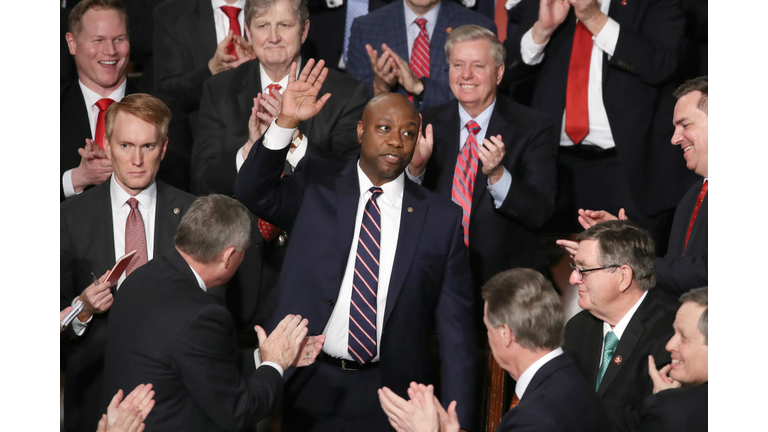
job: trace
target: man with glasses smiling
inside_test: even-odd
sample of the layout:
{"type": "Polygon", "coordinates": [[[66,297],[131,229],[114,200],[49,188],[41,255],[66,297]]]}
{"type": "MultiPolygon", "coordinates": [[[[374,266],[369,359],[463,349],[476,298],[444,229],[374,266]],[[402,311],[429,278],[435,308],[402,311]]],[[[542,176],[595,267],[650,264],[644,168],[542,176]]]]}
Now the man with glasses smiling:
{"type": "Polygon", "coordinates": [[[628,221],[615,220],[597,224],[577,236],[579,245],[573,260],[570,282],[578,287],[578,305],[584,309],[566,324],[564,350],[570,353],[581,372],[594,387],[604,404],[615,430],[632,430],[637,426],[644,398],[652,394],[653,383],[648,374],[648,356],[652,355],[660,367],[671,360],[664,346],[674,332],[672,326],[678,304],[662,290],[656,289],[654,245],[649,233],[628,221]]]}

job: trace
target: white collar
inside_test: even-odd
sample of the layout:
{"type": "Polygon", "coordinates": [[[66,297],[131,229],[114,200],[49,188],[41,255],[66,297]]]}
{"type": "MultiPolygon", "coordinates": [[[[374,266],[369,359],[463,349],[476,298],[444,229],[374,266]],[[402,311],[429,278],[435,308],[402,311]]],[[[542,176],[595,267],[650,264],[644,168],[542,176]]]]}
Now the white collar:
{"type": "Polygon", "coordinates": [[[563,353],[563,349],[560,347],[544,355],[531,365],[522,373],[517,381],[515,388],[515,393],[518,397],[518,399],[522,400],[524,394],[533,377],[535,376],[536,372],[548,362],[563,353]]]}
{"type": "MultiPolygon", "coordinates": [[[[87,87],[82,81],[78,80],[78,83],[81,89],[85,102],[87,109],[93,106],[103,97],[96,92],[87,87]]],[[[111,99],[116,102],[120,101],[125,95],[127,84],[127,77],[125,77],[121,85],[110,94],[107,98],[111,99]]]]}
{"type": "Polygon", "coordinates": [[[490,122],[491,115],[493,111],[497,99],[495,97],[490,105],[474,119],[471,116],[463,107],[460,102],[458,105],[459,107],[460,124],[462,128],[465,128],[468,121],[473,120],[481,127],[482,131],[487,131],[488,126],[490,122]]]}
{"type": "MultiPolygon", "coordinates": [[[[117,209],[126,204],[126,203],[132,196],[125,191],[117,182],[113,173],[110,180],[110,195],[113,208],[117,209]]],[[[134,196],[143,208],[148,209],[154,208],[157,196],[157,185],[154,179],[149,186],[135,196],[134,196]]],[[[145,215],[148,217],[151,215],[145,215]]]]}
{"type": "MultiPolygon", "coordinates": [[[[266,93],[267,86],[273,83],[272,79],[268,75],[265,70],[261,62],[259,62],[260,80],[262,89],[262,93],[266,93]]],[[[280,93],[282,94],[288,84],[288,73],[277,83],[281,86],[280,93]]],[[[297,62],[297,68],[296,72],[298,77],[300,73],[302,64],[301,57],[297,62]]]]}
{"type": "Polygon", "coordinates": [[[608,323],[604,322],[603,329],[603,338],[609,331],[613,331],[616,337],[620,340],[629,322],[634,314],[648,294],[648,291],[645,291],[641,297],[636,303],[621,319],[612,330],[608,323]]]}
{"type": "MultiPolygon", "coordinates": [[[[397,202],[402,200],[405,180],[405,174],[403,172],[395,179],[380,186],[383,192],[383,196],[378,199],[383,199],[390,205],[396,205],[397,202]]],[[[367,193],[370,197],[369,189],[374,186],[370,180],[360,167],[359,160],[357,165],[360,193],[361,197],[367,193]]]]}

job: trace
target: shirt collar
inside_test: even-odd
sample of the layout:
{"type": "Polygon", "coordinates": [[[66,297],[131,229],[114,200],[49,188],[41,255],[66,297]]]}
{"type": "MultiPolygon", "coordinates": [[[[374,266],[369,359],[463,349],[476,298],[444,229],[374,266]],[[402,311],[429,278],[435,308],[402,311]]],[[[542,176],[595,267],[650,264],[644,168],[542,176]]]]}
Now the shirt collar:
{"type": "Polygon", "coordinates": [[[187,263],[187,264],[193,273],[197,281],[200,288],[205,292],[207,292],[207,288],[203,280],[199,275],[194,269],[194,268],[187,263]]]}
{"type": "MultiPolygon", "coordinates": [[[[424,15],[422,17],[426,19],[428,24],[428,27],[432,23],[433,27],[436,22],[441,5],[441,3],[439,3],[424,15]]],[[[405,13],[405,18],[407,26],[411,25],[415,19],[421,17],[413,11],[409,8],[407,2],[403,0],[405,13]]]]}
{"type": "MultiPolygon", "coordinates": [[[[113,209],[118,209],[125,204],[131,197],[116,181],[113,174],[110,180],[110,194],[113,209]]],[[[151,184],[134,197],[144,209],[153,209],[156,201],[157,189],[156,182],[153,180],[151,184]]]]}
{"type": "Polygon", "coordinates": [[[563,353],[563,348],[558,348],[552,351],[551,351],[540,358],[526,369],[520,376],[515,387],[515,393],[518,397],[518,399],[522,399],[528,386],[538,370],[548,362],[563,353]]]}
{"type": "Polygon", "coordinates": [[[233,4],[229,4],[224,0],[211,0],[212,6],[214,10],[219,9],[223,6],[227,6],[238,7],[242,9],[245,7],[246,0],[239,0],[233,4]]]}
{"type": "MultiPolygon", "coordinates": [[[[397,178],[382,185],[383,196],[378,200],[383,199],[391,206],[401,202],[404,188],[405,174],[403,171],[397,178]]],[[[361,197],[366,194],[370,195],[369,189],[374,186],[373,184],[367,176],[361,169],[358,161],[357,165],[360,193],[361,197]]]]}
{"type": "Polygon", "coordinates": [[[470,120],[475,120],[481,128],[482,131],[487,131],[488,126],[490,122],[491,115],[495,106],[496,100],[495,97],[491,104],[482,112],[475,118],[473,119],[460,103],[458,104],[459,108],[460,123],[462,128],[466,128],[466,123],[470,120]]]}
{"type": "MultiPolygon", "coordinates": [[[[273,82],[264,69],[263,65],[259,61],[260,80],[262,88],[262,93],[266,94],[268,86],[273,83],[273,82]]],[[[288,84],[288,75],[285,75],[278,83],[281,87],[280,92],[282,94],[288,84]]],[[[298,77],[300,73],[302,64],[301,57],[297,62],[297,68],[296,72],[298,77]]]]}
{"type": "Polygon", "coordinates": [[[621,339],[623,333],[632,317],[643,301],[646,297],[649,291],[645,291],[641,297],[636,303],[622,318],[612,330],[608,323],[604,322],[603,329],[603,334],[604,338],[609,331],[613,331],[615,335],[618,339],[621,339]]]}
{"type": "MultiPolygon", "coordinates": [[[[90,109],[93,106],[103,97],[83,84],[79,79],[78,82],[85,100],[86,107],[90,109]]],[[[120,101],[125,95],[127,84],[127,76],[121,85],[106,98],[111,99],[116,102],[120,101]]]]}

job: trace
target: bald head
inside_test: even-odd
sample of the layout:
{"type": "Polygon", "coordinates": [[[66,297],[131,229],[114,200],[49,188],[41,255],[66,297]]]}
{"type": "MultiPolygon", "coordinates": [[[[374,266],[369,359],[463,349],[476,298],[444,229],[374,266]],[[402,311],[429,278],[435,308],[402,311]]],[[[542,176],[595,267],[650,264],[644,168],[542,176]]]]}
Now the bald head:
{"type": "Polygon", "coordinates": [[[366,119],[382,110],[386,110],[391,106],[399,107],[397,108],[403,110],[403,114],[408,114],[415,120],[417,124],[420,124],[419,112],[411,102],[404,96],[398,93],[385,93],[371,99],[366,105],[363,112],[362,121],[366,124],[366,119]]]}

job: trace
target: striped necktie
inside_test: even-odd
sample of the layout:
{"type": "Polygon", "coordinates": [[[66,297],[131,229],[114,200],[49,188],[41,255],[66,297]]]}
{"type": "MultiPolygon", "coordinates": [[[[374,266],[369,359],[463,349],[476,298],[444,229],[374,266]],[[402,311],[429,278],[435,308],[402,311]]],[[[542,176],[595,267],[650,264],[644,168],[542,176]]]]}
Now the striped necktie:
{"type": "Polygon", "coordinates": [[[377,295],[379,271],[379,259],[381,231],[381,211],[375,200],[384,192],[380,187],[370,187],[371,196],[365,207],[360,230],[354,272],[350,311],[348,346],[348,352],[359,364],[363,364],[373,359],[377,353],[377,295]]]}
{"type": "Polygon", "coordinates": [[[462,223],[464,230],[464,241],[467,248],[469,241],[469,224],[471,212],[472,200],[472,195],[474,188],[474,183],[478,168],[478,150],[476,136],[482,128],[473,120],[467,122],[466,127],[469,132],[466,142],[458,156],[455,168],[452,191],[452,200],[462,207],[463,212],[462,219],[462,223]]]}
{"type": "MultiPolygon", "coordinates": [[[[419,26],[420,31],[413,44],[409,65],[417,78],[430,77],[430,55],[429,36],[426,27],[427,20],[424,18],[417,18],[414,22],[419,26]]],[[[408,95],[409,100],[413,101],[413,95],[408,95]]]]}

